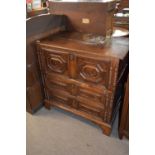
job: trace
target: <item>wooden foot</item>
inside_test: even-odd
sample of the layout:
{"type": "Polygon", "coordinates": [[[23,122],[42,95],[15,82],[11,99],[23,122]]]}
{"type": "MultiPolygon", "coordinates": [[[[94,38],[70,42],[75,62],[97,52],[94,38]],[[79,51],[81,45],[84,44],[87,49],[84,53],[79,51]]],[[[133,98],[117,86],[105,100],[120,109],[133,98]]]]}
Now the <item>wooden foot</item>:
{"type": "Polygon", "coordinates": [[[106,136],[110,136],[112,130],[111,127],[103,126],[101,126],[103,134],[108,135],[106,136]]]}
{"type": "Polygon", "coordinates": [[[123,138],[123,134],[119,132],[119,138],[122,139],[123,138]]]}
{"type": "Polygon", "coordinates": [[[49,110],[51,109],[51,104],[50,103],[45,101],[44,104],[45,108],[49,110]]]}
{"type": "Polygon", "coordinates": [[[125,130],[119,129],[118,134],[119,134],[119,138],[122,139],[125,137],[125,138],[129,139],[129,133],[124,131],[125,130]]]}

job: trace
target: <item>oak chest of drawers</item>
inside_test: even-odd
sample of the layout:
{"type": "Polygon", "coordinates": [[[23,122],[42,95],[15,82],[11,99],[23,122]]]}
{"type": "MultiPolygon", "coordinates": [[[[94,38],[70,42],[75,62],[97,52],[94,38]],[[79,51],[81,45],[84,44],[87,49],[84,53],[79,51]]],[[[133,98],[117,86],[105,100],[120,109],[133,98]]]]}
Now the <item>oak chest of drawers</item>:
{"type": "Polygon", "coordinates": [[[41,40],[37,40],[37,51],[40,67],[44,89],[45,97],[44,103],[45,107],[50,108],[51,106],[55,106],[74,113],[92,121],[100,125],[106,135],[110,135],[114,119],[117,112],[122,99],[122,93],[125,73],[128,67],[128,38],[121,37],[108,39],[103,37],[103,36],[77,32],[70,32],[64,31],[41,40]]]}

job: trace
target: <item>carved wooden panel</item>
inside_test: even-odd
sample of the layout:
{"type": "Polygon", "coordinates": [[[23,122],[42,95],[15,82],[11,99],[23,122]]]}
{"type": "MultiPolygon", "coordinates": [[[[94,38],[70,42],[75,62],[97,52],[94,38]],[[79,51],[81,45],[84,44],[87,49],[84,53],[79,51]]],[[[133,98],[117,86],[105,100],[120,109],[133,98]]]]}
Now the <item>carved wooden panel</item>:
{"type": "Polygon", "coordinates": [[[81,68],[80,75],[85,79],[89,81],[98,83],[99,82],[102,80],[102,70],[100,65],[98,63],[98,67],[97,65],[93,65],[87,64],[85,65],[81,68]]]}
{"type": "Polygon", "coordinates": [[[110,62],[108,61],[101,61],[93,59],[83,58],[84,57],[79,57],[77,61],[78,67],[78,71],[79,79],[80,79],[86,82],[90,82],[96,84],[101,84],[105,86],[107,89],[108,85],[109,76],[110,62]]]}
{"type": "Polygon", "coordinates": [[[48,54],[46,58],[47,67],[53,71],[59,73],[64,73],[64,72],[66,68],[66,62],[63,58],[63,57],[56,55],[52,54],[48,54]]]}
{"type": "Polygon", "coordinates": [[[56,73],[68,75],[68,65],[67,67],[68,55],[65,53],[61,53],[60,51],[56,51],[48,49],[44,49],[43,47],[41,54],[43,55],[42,58],[43,70],[44,68],[45,72],[54,72],[56,73]]]}

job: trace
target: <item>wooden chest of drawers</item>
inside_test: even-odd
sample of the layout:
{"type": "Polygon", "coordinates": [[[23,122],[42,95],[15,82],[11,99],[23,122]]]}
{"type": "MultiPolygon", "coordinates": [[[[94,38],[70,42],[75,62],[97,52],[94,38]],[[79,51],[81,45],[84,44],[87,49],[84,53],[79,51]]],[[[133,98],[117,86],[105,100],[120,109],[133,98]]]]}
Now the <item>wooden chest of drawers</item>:
{"type": "Polygon", "coordinates": [[[47,38],[37,41],[37,50],[42,78],[44,88],[45,98],[44,102],[45,106],[50,109],[51,106],[55,106],[69,111],[86,118],[100,125],[106,135],[110,135],[113,122],[120,103],[122,99],[123,81],[128,64],[128,38],[118,38],[106,39],[102,36],[76,32],[63,32],[58,34],[50,36],[47,38]]]}

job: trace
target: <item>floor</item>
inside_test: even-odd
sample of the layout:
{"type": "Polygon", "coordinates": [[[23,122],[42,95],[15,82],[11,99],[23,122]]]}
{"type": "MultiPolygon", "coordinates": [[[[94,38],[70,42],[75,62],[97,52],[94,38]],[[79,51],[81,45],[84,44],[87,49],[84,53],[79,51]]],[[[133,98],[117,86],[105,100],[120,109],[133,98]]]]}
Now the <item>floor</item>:
{"type": "Polygon", "coordinates": [[[43,108],[34,115],[27,113],[27,155],[129,155],[129,143],[127,139],[119,140],[117,130],[117,126],[118,118],[116,118],[111,136],[109,137],[105,136],[100,128],[96,125],[80,117],[62,110],[55,108],[51,110],[47,110],[43,108]]]}

